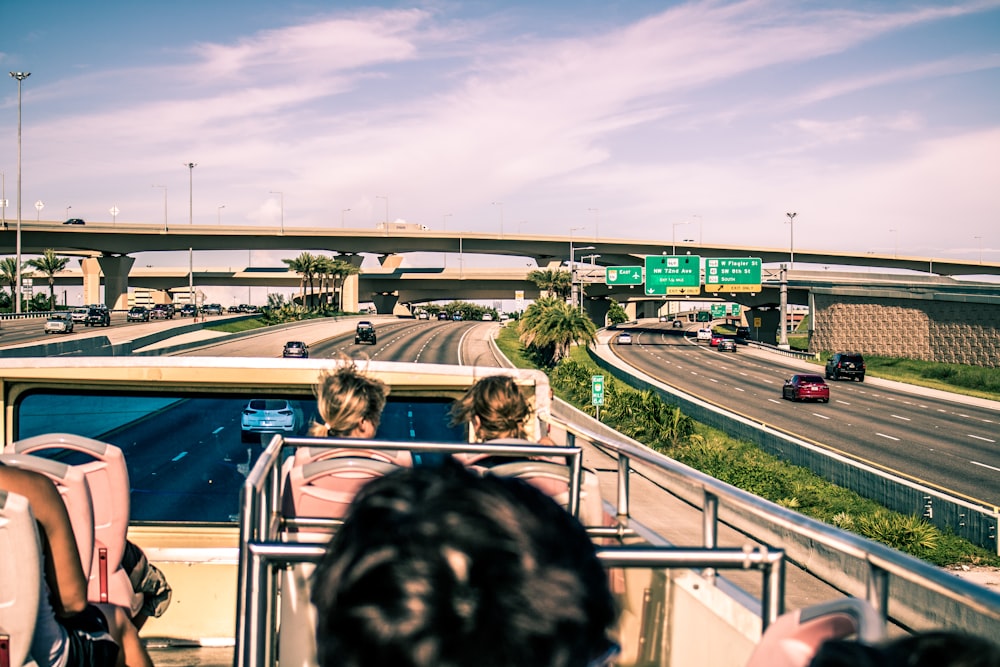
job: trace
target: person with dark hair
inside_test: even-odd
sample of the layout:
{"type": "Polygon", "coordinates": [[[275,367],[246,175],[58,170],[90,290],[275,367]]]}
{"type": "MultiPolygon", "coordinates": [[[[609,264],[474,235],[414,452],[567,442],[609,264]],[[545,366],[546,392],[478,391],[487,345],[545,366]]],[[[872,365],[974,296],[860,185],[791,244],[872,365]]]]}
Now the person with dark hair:
{"type": "Polygon", "coordinates": [[[401,469],[367,484],[359,493],[313,577],[312,598],[318,612],[317,637],[319,666],[370,667],[383,664],[398,667],[510,667],[528,665],[543,667],[581,667],[602,662],[616,651],[608,635],[617,617],[606,574],[583,527],[545,494],[517,479],[475,474],[449,459],[441,467],[401,469]]]}
{"type": "Polygon", "coordinates": [[[959,632],[939,630],[918,633],[875,646],[866,645],[860,642],[841,640],[831,640],[822,644],[808,667],[1000,667],[1000,645],[983,638],[959,632]]]}

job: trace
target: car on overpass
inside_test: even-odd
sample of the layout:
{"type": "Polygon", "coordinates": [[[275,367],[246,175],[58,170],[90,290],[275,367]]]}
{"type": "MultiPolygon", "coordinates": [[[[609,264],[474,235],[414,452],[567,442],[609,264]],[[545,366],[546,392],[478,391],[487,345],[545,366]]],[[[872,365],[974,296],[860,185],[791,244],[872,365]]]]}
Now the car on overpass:
{"type": "Polygon", "coordinates": [[[85,225],[85,220],[78,218],[70,218],[63,222],[64,225],[85,225]]]}

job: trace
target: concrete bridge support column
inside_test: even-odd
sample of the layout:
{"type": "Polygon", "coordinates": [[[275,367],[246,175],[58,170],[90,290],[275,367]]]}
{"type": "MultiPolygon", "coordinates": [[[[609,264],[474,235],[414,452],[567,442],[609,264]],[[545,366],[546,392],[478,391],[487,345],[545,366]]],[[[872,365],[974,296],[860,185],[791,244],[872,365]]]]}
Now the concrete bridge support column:
{"type": "Polygon", "coordinates": [[[376,309],[376,312],[380,314],[390,314],[394,312],[398,299],[398,293],[386,293],[382,294],[373,294],[372,299],[376,309]]]}
{"type": "Polygon", "coordinates": [[[103,256],[96,259],[104,276],[105,290],[105,304],[112,310],[128,309],[128,275],[136,259],[125,255],[120,256],[103,256]]]}
{"type": "MultiPolygon", "coordinates": [[[[341,298],[342,310],[346,312],[359,312],[359,275],[349,275],[341,282],[341,298]]],[[[364,258],[360,255],[346,255],[341,258],[348,262],[353,266],[360,269],[362,263],[364,258]]]]}
{"type": "Polygon", "coordinates": [[[780,307],[764,310],[752,309],[746,313],[747,320],[751,335],[754,340],[766,343],[777,345],[778,341],[779,328],[783,325],[784,314],[780,307]],[[756,320],[760,320],[760,326],[755,326],[756,320]]]}
{"type": "Polygon", "coordinates": [[[589,318],[594,321],[599,328],[605,326],[607,320],[607,316],[611,302],[603,297],[598,299],[585,299],[584,306],[585,311],[589,318]]]}
{"type": "Polygon", "coordinates": [[[101,268],[96,258],[85,258],[79,260],[83,276],[83,300],[84,304],[96,304],[101,302],[101,268]]]}

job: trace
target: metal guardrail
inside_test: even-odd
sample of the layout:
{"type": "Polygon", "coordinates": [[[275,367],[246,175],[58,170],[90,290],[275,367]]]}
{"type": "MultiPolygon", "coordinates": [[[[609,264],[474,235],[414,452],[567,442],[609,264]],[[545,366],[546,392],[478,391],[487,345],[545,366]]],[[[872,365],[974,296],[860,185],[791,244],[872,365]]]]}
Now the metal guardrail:
{"type": "Polygon", "coordinates": [[[818,353],[813,353],[781,348],[776,345],[757,341],[747,341],[746,344],[750,346],[783,356],[805,360],[818,361],[820,357],[818,353]]]}
{"type": "MultiPolygon", "coordinates": [[[[287,438],[277,435],[270,441],[241,488],[240,542],[235,663],[238,667],[265,667],[274,664],[276,634],[271,630],[276,614],[277,571],[290,564],[318,562],[326,551],[323,545],[285,542],[281,540],[283,521],[280,515],[281,499],[281,465],[283,449],[301,447],[351,448],[450,453],[488,453],[494,455],[564,457],[568,463],[570,487],[569,511],[574,514],[579,506],[582,475],[582,448],[571,446],[548,446],[508,443],[424,443],[318,438],[287,438]]],[[[627,546],[599,548],[598,557],[609,567],[755,569],[761,572],[763,588],[761,604],[763,629],[783,612],[785,577],[784,550],[775,548],[743,549],[708,547],[627,546]]]]}
{"type": "Polygon", "coordinates": [[[783,547],[791,562],[802,564],[810,573],[847,594],[867,599],[883,617],[905,627],[952,627],[988,637],[1000,634],[1000,594],[958,577],[928,563],[860,536],[810,518],[727,484],[667,457],[623,435],[599,431],[587,425],[595,422],[587,415],[580,413],[571,423],[549,417],[552,428],[565,430],[568,443],[588,442],[618,457],[617,512],[624,517],[629,515],[629,474],[637,461],[651,466],[657,475],[656,481],[674,495],[702,511],[703,546],[710,548],[716,546],[719,523],[724,523],[762,543],[783,547]]]}

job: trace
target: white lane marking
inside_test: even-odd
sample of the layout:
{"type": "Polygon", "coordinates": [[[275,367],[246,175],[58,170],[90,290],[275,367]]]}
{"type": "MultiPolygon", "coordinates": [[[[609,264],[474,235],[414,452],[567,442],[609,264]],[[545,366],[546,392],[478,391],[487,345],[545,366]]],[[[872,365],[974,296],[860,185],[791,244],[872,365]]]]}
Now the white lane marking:
{"type": "Polygon", "coordinates": [[[781,404],[781,401],[772,398],[768,398],[767,400],[776,404],[781,404]]]}
{"type": "Polygon", "coordinates": [[[222,427],[220,426],[212,432],[213,435],[217,435],[219,433],[224,430],[225,427],[222,427]]]}
{"type": "Polygon", "coordinates": [[[829,416],[818,413],[810,413],[813,415],[820,418],[828,420],[831,418],[829,416]]]}
{"type": "Polygon", "coordinates": [[[971,464],[989,469],[996,471],[1000,471],[1000,468],[986,464],[975,461],[970,461],[971,464]]]}
{"type": "Polygon", "coordinates": [[[185,457],[188,453],[189,452],[185,451],[180,453],[172,459],[172,462],[176,462],[185,457]]]}
{"type": "Polygon", "coordinates": [[[984,437],[974,435],[970,434],[967,434],[968,437],[975,439],[992,443],[996,443],[996,440],[984,437]]]}
{"type": "Polygon", "coordinates": [[[835,402],[839,404],[846,405],[851,405],[851,403],[838,399],[835,402]]]}
{"type": "Polygon", "coordinates": [[[748,374],[744,372],[740,372],[739,375],[744,376],[748,376],[748,374]]]}
{"type": "Polygon", "coordinates": [[[746,392],[745,391],[743,388],[738,387],[733,387],[734,390],[742,392],[746,392]]]}
{"type": "Polygon", "coordinates": [[[763,382],[769,384],[774,384],[774,382],[768,379],[764,379],[763,382]]]}
{"type": "Polygon", "coordinates": [[[709,378],[709,381],[714,383],[718,383],[718,380],[713,378],[709,378]]]}
{"type": "Polygon", "coordinates": [[[961,413],[956,413],[958,417],[967,418],[971,419],[972,417],[969,415],[961,413]]]}
{"type": "Polygon", "coordinates": [[[896,437],[895,437],[885,434],[877,432],[876,433],[877,436],[881,437],[895,441],[899,441],[901,439],[896,437]]]}
{"type": "Polygon", "coordinates": [[[911,419],[904,416],[902,416],[894,414],[890,414],[891,417],[906,421],[911,421],[911,419]]]}

